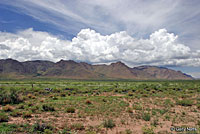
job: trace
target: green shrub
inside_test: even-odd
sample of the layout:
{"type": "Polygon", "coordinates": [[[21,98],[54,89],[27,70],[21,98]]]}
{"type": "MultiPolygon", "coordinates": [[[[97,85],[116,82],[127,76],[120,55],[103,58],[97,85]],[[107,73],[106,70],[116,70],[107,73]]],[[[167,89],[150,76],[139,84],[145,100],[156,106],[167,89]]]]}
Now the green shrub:
{"type": "Polygon", "coordinates": [[[5,91],[1,91],[0,94],[1,94],[0,97],[0,104],[4,105],[7,104],[17,104],[23,101],[20,97],[16,90],[12,89],[13,90],[5,91]]]}
{"type": "Polygon", "coordinates": [[[159,125],[159,120],[158,119],[154,119],[151,123],[152,126],[157,127],[155,126],[159,125]]]}
{"type": "Polygon", "coordinates": [[[122,119],[120,120],[121,124],[125,125],[126,124],[126,120],[122,119]]]}
{"type": "Polygon", "coordinates": [[[163,115],[169,111],[166,109],[158,109],[159,113],[162,115],[163,115]]]}
{"type": "Polygon", "coordinates": [[[76,123],[71,125],[71,129],[80,130],[84,130],[84,128],[83,124],[79,123],[76,123]]]}
{"type": "Polygon", "coordinates": [[[15,124],[1,123],[0,126],[0,133],[3,134],[13,134],[15,131],[16,133],[16,131],[18,127],[16,124],[15,124]]]}
{"type": "Polygon", "coordinates": [[[71,107],[68,107],[66,110],[67,113],[75,113],[75,108],[71,107]]]}
{"type": "Polygon", "coordinates": [[[19,104],[17,108],[20,109],[24,109],[25,108],[24,104],[19,104]]]}
{"type": "Polygon", "coordinates": [[[33,106],[31,109],[32,112],[36,112],[39,108],[39,106],[33,106]]]}
{"type": "Polygon", "coordinates": [[[177,103],[178,105],[185,106],[192,106],[193,105],[193,101],[192,100],[188,100],[184,99],[186,100],[178,100],[177,103]]]}
{"type": "Polygon", "coordinates": [[[31,118],[32,117],[32,113],[30,112],[23,112],[22,117],[25,118],[31,118]]]}
{"type": "Polygon", "coordinates": [[[132,108],[128,107],[127,112],[129,113],[133,113],[133,112],[132,108]]]}
{"type": "Polygon", "coordinates": [[[104,97],[102,100],[103,102],[107,102],[107,101],[104,97]]]}
{"type": "Polygon", "coordinates": [[[126,129],[125,132],[127,134],[132,134],[132,131],[130,129],[126,129]]]}
{"type": "Polygon", "coordinates": [[[200,109],[200,103],[196,104],[197,108],[198,109],[200,109]]]}
{"type": "Polygon", "coordinates": [[[54,100],[58,100],[59,99],[55,96],[51,98],[54,100]]]}
{"type": "Polygon", "coordinates": [[[13,111],[13,107],[9,105],[7,105],[3,107],[2,110],[6,112],[10,112],[13,111]]]}
{"type": "Polygon", "coordinates": [[[174,104],[170,99],[166,99],[164,102],[164,105],[169,106],[174,106],[174,104]]]}
{"type": "Polygon", "coordinates": [[[86,134],[98,134],[94,131],[87,131],[86,134]]]}
{"type": "Polygon", "coordinates": [[[52,129],[53,131],[53,127],[50,125],[49,124],[36,122],[32,127],[32,131],[35,132],[47,132],[45,133],[50,132],[51,132],[52,129]]]}
{"type": "Polygon", "coordinates": [[[133,109],[138,110],[142,110],[142,106],[140,105],[133,104],[132,108],[133,106],[133,109]]]}
{"type": "Polygon", "coordinates": [[[89,100],[86,100],[86,104],[90,105],[91,104],[93,103],[89,100]]]}
{"type": "Polygon", "coordinates": [[[61,134],[68,134],[71,129],[70,128],[67,123],[66,125],[65,123],[65,125],[62,131],[61,130],[61,134]]]}
{"type": "Polygon", "coordinates": [[[8,122],[9,118],[6,114],[2,113],[0,113],[0,122],[8,122]]]}
{"type": "Polygon", "coordinates": [[[61,93],[60,96],[62,97],[66,97],[66,94],[65,93],[61,93]]]}
{"type": "Polygon", "coordinates": [[[16,110],[10,113],[10,115],[14,117],[18,117],[22,115],[23,114],[19,111],[16,110]]]}
{"type": "Polygon", "coordinates": [[[128,96],[133,96],[133,93],[130,93],[129,91],[128,96]]]}
{"type": "Polygon", "coordinates": [[[52,130],[48,129],[45,129],[44,132],[44,134],[53,134],[52,130]]]}
{"type": "Polygon", "coordinates": [[[152,115],[156,115],[157,113],[157,109],[152,109],[152,115]]]}
{"type": "Polygon", "coordinates": [[[155,134],[153,128],[151,128],[146,126],[142,128],[143,134],[155,134]]]}
{"type": "Polygon", "coordinates": [[[165,119],[169,121],[170,121],[170,116],[169,115],[165,115],[165,119]]]}
{"type": "Polygon", "coordinates": [[[43,105],[42,106],[42,110],[45,111],[55,111],[55,110],[54,106],[53,106],[49,104],[45,104],[43,105]]]}
{"type": "Polygon", "coordinates": [[[36,99],[36,95],[35,97],[34,95],[29,93],[27,96],[29,99],[36,99]]]}
{"type": "Polygon", "coordinates": [[[105,120],[103,123],[103,126],[106,128],[110,128],[111,129],[115,127],[116,126],[115,122],[111,119],[107,119],[109,120],[105,120]]]}
{"type": "Polygon", "coordinates": [[[33,106],[34,104],[32,102],[28,102],[27,105],[29,107],[33,106]]]}
{"type": "Polygon", "coordinates": [[[200,126],[200,120],[198,120],[197,123],[198,126],[200,126]]]}
{"type": "Polygon", "coordinates": [[[143,113],[142,115],[142,119],[146,121],[150,121],[151,117],[149,113],[143,113]]]}

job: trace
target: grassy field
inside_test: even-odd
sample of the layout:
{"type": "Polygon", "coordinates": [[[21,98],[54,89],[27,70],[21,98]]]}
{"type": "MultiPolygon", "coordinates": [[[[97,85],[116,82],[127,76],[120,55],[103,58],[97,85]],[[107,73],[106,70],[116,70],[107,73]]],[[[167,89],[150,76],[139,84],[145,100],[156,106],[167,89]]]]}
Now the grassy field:
{"type": "Polygon", "coordinates": [[[24,133],[65,134],[107,134],[154,134],[158,133],[162,134],[173,133],[179,133],[169,129],[175,129],[181,133],[186,133],[186,127],[190,128],[191,131],[187,131],[187,133],[200,133],[200,81],[127,81],[90,81],[66,80],[62,79],[58,80],[48,79],[50,80],[38,79],[33,80],[0,80],[0,134],[7,133],[24,133]]]}

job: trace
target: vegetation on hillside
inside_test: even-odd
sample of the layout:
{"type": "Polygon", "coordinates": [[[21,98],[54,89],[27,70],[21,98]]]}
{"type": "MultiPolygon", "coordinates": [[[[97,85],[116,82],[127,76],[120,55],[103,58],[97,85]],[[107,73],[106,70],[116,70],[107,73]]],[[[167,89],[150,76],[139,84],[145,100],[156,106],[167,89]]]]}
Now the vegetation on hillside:
{"type": "Polygon", "coordinates": [[[46,133],[44,134],[55,133],[63,134],[70,133],[81,133],[88,134],[103,133],[111,133],[127,134],[142,133],[146,134],[153,133],[170,133],[172,127],[192,127],[197,129],[195,133],[199,133],[200,121],[200,81],[118,81],[83,81],[59,79],[29,79],[24,80],[0,80],[0,133],[46,133]]]}

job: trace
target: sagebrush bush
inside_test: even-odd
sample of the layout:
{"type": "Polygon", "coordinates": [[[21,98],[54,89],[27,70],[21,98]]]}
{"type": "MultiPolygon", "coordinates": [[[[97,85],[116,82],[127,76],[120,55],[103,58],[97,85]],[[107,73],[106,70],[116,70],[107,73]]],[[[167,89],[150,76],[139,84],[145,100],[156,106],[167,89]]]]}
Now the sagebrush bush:
{"type": "Polygon", "coordinates": [[[44,123],[40,123],[39,122],[35,123],[32,127],[32,131],[35,132],[44,132],[42,133],[49,131],[49,130],[53,130],[53,127],[51,125],[44,123]]]}
{"type": "Polygon", "coordinates": [[[24,109],[25,108],[24,104],[19,104],[17,108],[20,109],[24,109]]]}
{"type": "Polygon", "coordinates": [[[80,130],[84,130],[84,128],[83,124],[79,123],[76,123],[71,125],[71,129],[80,130]]]}
{"type": "Polygon", "coordinates": [[[26,96],[30,99],[35,99],[37,97],[32,94],[29,94],[26,96]]]}
{"type": "Polygon", "coordinates": [[[107,119],[109,120],[105,120],[103,123],[103,126],[106,128],[110,128],[111,129],[115,127],[116,126],[115,122],[111,119],[107,119]]]}
{"type": "Polygon", "coordinates": [[[133,109],[138,110],[142,110],[143,108],[141,105],[133,104],[132,108],[133,106],[133,109]]]}
{"type": "Polygon", "coordinates": [[[133,133],[130,129],[126,129],[125,132],[127,134],[132,134],[133,133]]]}
{"type": "Polygon", "coordinates": [[[6,114],[2,113],[0,113],[0,122],[8,122],[9,118],[6,114]]]}
{"type": "Polygon", "coordinates": [[[154,119],[151,123],[152,126],[157,127],[155,126],[159,125],[159,120],[158,119],[154,119]]]}
{"type": "Polygon", "coordinates": [[[68,107],[66,110],[67,113],[75,113],[75,108],[71,107],[68,107]]]}
{"type": "Polygon", "coordinates": [[[200,103],[196,104],[197,108],[198,109],[200,109],[200,103]]]}
{"type": "Polygon", "coordinates": [[[128,107],[127,112],[129,113],[133,113],[133,112],[132,108],[128,107]]]}
{"type": "Polygon", "coordinates": [[[23,118],[31,118],[32,117],[32,113],[30,112],[23,112],[23,116],[22,114],[23,118]]]}
{"type": "Polygon", "coordinates": [[[178,105],[185,106],[192,106],[193,105],[193,101],[192,100],[188,100],[184,99],[185,100],[178,100],[177,103],[178,105]]]}
{"type": "Polygon", "coordinates": [[[166,109],[157,109],[160,114],[163,115],[169,111],[166,109]]]}
{"type": "Polygon", "coordinates": [[[54,106],[53,106],[49,104],[46,104],[42,105],[43,112],[44,111],[55,111],[55,110],[54,106]]]}
{"type": "Polygon", "coordinates": [[[86,104],[90,105],[91,104],[93,103],[89,100],[86,100],[86,104]]]}
{"type": "Polygon", "coordinates": [[[130,93],[129,91],[128,96],[133,96],[133,93],[130,93]]]}
{"type": "Polygon", "coordinates": [[[18,117],[22,115],[22,113],[20,111],[16,110],[10,113],[10,115],[14,117],[18,117]]]}
{"type": "Polygon", "coordinates": [[[151,117],[149,113],[143,113],[142,115],[142,119],[146,121],[150,121],[151,119],[151,117]]]}
{"type": "Polygon", "coordinates": [[[143,134],[155,134],[153,128],[145,126],[146,127],[142,127],[143,134]]]}
{"type": "Polygon", "coordinates": [[[174,104],[170,99],[166,99],[164,102],[165,105],[168,106],[174,106],[174,104]]]}
{"type": "Polygon", "coordinates": [[[39,108],[39,106],[33,106],[31,109],[32,112],[36,112],[39,108]]]}
{"type": "Polygon", "coordinates": [[[10,112],[13,111],[14,108],[12,106],[8,105],[5,106],[1,109],[6,112],[10,112]]]}
{"type": "Polygon", "coordinates": [[[16,90],[12,89],[8,91],[1,91],[0,94],[0,104],[4,105],[7,104],[18,104],[23,101],[20,97],[16,90]]]}
{"type": "Polygon", "coordinates": [[[60,96],[62,97],[66,97],[66,94],[65,93],[61,93],[60,96]]]}
{"type": "Polygon", "coordinates": [[[1,122],[3,123],[0,123],[0,134],[11,134],[15,133],[16,134],[16,133],[19,129],[17,128],[19,128],[17,124],[13,124],[5,122],[1,122]]]}

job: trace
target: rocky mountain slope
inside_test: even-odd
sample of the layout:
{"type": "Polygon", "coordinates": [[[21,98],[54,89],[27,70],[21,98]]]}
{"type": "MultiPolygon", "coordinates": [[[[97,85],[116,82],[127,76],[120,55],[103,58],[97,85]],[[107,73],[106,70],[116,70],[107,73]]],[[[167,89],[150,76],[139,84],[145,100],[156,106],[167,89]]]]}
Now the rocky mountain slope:
{"type": "Polygon", "coordinates": [[[40,60],[32,61],[20,62],[16,60],[10,59],[2,59],[4,60],[0,60],[0,78],[16,78],[47,77],[59,78],[82,79],[142,79],[147,80],[154,79],[158,79],[179,80],[177,79],[184,80],[188,80],[193,79],[192,77],[179,71],[175,71],[167,68],[152,66],[142,66],[131,68],[125,65],[124,63],[120,62],[113,63],[109,65],[101,64],[103,65],[93,65],[86,63],[82,62],[78,63],[74,61],[70,60],[66,61],[64,60],[60,60],[59,62],[41,61],[40,60]]]}

